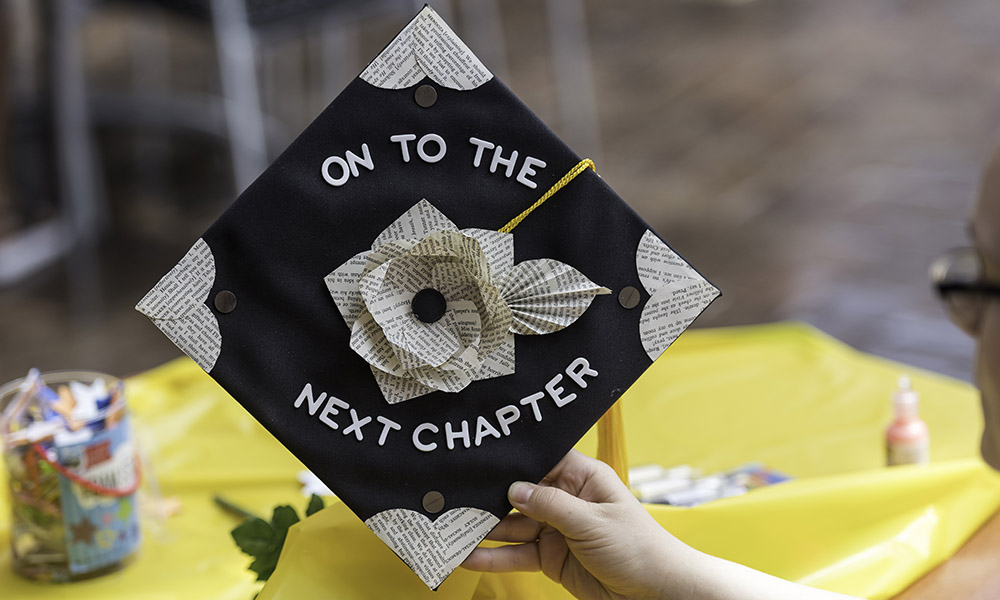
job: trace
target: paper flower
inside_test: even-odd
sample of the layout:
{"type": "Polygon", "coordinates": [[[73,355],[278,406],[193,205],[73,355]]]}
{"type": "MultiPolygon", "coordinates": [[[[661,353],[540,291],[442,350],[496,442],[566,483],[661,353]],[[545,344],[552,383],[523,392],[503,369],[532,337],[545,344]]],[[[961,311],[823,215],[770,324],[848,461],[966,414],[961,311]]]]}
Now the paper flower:
{"type": "Polygon", "coordinates": [[[460,230],[427,200],[421,200],[381,233],[369,250],[359,253],[325,277],[325,283],[351,332],[350,347],[368,363],[387,402],[396,403],[436,391],[458,392],[474,381],[514,373],[514,334],[545,334],[560,330],[576,321],[588,308],[595,295],[610,293],[570,266],[552,259],[530,260],[514,265],[513,234],[474,228],[460,230]]]}

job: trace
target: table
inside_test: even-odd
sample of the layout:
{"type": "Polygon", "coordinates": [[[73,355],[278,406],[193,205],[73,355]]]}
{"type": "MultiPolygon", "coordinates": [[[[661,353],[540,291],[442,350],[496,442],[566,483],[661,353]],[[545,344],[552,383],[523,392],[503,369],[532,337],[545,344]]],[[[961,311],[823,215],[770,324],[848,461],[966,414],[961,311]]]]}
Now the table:
{"type": "MultiPolygon", "coordinates": [[[[691,509],[651,506],[649,511],[673,533],[699,549],[802,583],[872,598],[891,598],[953,554],[1000,506],[1000,478],[976,459],[981,418],[976,391],[966,384],[856,352],[802,323],[687,332],[623,398],[631,463],[691,464],[712,472],[754,460],[795,476],[797,480],[691,509]],[[882,432],[890,417],[890,396],[899,373],[905,369],[923,395],[922,408],[932,434],[931,466],[885,469],[882,432]]],[[[127,392],[134,412],[137,434],[162,493],[182,500],[185,512],[165,521],[145,520],[145,542],[136,562],[117,574],[69,585],[45,586],[21,580],[9,571],[9,550],[0,550],[0,587],[7,598],[198,598],[247,600],[260,588],[246,568],[250,560],[237,550],[228,533],[240,520],[218,509],[210,499],[216,492],[262,516],[279,503],[305,508],[294,476],[303,467],[190,360],[182,359],[129,379],[127,392]]],[[[486,576],[460,570],[433,594],[340,503],[335,503],[293,529],[276,573],[260,595],[261,600],[323,596],[352,597],[469,598],[475,589],[505,590],[514,598],[562,598],[561,591],[539,575],[486,576]]],[[[997,548],[995,517],[950,566],[985,560],[982,548],[997,548]]],[[[913,600],[937,580],[937,571],[901,596],[913,600]]],[[[6,537],[9,509],[0,498],[0,537],[6,537]]],[[[592,431],[578,447],[593,455],[597,440],[592,431]]]]}

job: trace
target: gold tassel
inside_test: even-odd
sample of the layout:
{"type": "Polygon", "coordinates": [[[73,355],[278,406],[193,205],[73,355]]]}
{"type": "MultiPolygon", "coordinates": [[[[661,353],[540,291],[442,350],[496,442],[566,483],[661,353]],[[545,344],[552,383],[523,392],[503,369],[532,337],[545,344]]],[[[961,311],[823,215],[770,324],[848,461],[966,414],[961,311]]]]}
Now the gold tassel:
{"type": "Polygon", "coordinates": [[[601,418],[598,423],[598,441],[597,458],[611,466],[622,481],[628,488],[628,464],[626,440],[621,400],[618,400],[601,418]]]}

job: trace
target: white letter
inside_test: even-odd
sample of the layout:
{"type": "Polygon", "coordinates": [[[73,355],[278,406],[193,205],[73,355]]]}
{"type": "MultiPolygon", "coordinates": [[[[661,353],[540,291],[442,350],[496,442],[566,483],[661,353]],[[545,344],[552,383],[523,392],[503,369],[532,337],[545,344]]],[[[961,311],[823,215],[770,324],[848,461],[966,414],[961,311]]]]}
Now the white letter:
{"type": "Polygon", "coordinates": [[[378,441],[378,446],[383,446],[387,437],[389,430],[400,430],[402,426],[382,416],[377,416],[377,421],[383,424],[383,428],[378,441]]]}
{"type": "Polygon", "coordinates": [[[560,387],[556,387],[563,378],[562,374],[558,374],[546,384],[545,388],[556,405],[556,406],[560,408],[571,402],[576,398],[576,394],[572,393],[565,397],[560,396],[564,392],[564,388],[560,387]]]}
{"type": "Polygon", "coordinates": [[[537,401],[545,396],[542,392],[538,392],[522,399],[518,402],[522,405],[526,405],[530,404],[535,418],[537,422],[542,422],[542,417],[537,402],[537,401]]]}
{"type": "Polygon", "coordinates": [[[390,141],[396,142],[400,143],[403,162],[407,164],[410,160],[410,157],[408,147],[408,142],[416,139],[415,134],[400,134],[396,135],[390,136],[390,141]]]}
{"type": "Polygon", "coordinates": [[[346,428],[343,432],[344,435],[354,432],[358,441],[362,441],[363,439],[361,428],[372,420],[371,416],[359,420],[356,411],[352,408],[350,411],[350,415],[352,420],[352,424],[346,428]]]}
{"type": "Polygon", "coordinates": [[[461,429],[457,432],[453,431],[450,422],[446,422],[445,425],[446,445],[449,450],[454,450],[454,440],[457,438],[462,438],[465,448],[469,448],[471,444],[470,440],[468,424],[467,420],[461,420],[461,429]]]}
{"type": "Polygon", "coordinates": [[[481,163],[482,154],[484,149],[490,149],[494,148],[494,144],[488,141],[482,140],[475,137],[469,137],[469,142],[477,146],[476,153],[474,157],[473,164],[474,167],[479,167],[481,163]]]}
{"type": "Polygon", "coordinates": [[[434,425],[430,423],[423,423],[415,428],[413,432],[412,439],[414,446],[421,451],[428,452],[435,450],[437,447],[437,443],[433,442],[426,444],[422,443],[419,438],[419,435],[425,430],[431,431],[433,433],[438,433],[439,429],[434,425]]]}
{"type": "Polygon", "coordinates": [[[517,420],[520,416],[520,411],[515,405],[506,405],[495,412],[502,431],[505,436],[510,436],[510,430],[509,425],[517,420]]]}
{"type": "Polygon", "coordinates": [[[537,184],[527,179],[528,176],[532,176],[536,174],[536,172],[533,167],[537,166],[538,167],[543,168],[547,166],[545,162],[527,155],[520,171],[516,178],[516,180],[531,189],[535,189],[537,184]]]}
{"type": "Polygon", "coordinates": [[[336,430],[338,427],[337,423],[330,419],[330,416],[339,414],[338,407],[342,409],[348,409],[350,405],[333,396],[329,396],[329,397],[323,411],[320,414],[318,418],[332,429],[336,430]]]}
{"type": "Polygon", "coordinates": [[[350,174],[350,170],[346,162],[342,159],[336,156],[329,156],[324,162],[321,170],[324,180],[329,184],[335,186],[340,186],[347,182],[350,174]],[[329,172],[329,168],[334,162],[342,168],[342,177],[334,179],[329,172]]]}
{"type": "Polygon", "coordinates": [[[512,151],[510,158],[506,159],[502,157],[502,146],[497,145],[494,151],[492,162],[490,168],[490,173],[495,173],[498,165],[502,164],[506,166],[506,171],[505,175],[508,179],[512,175],[518,155],[516,150],[512,151]]]}
{"type": "Polygon", "coordinates": [[[584,380],[584,376],[589,376],[594,377],[598,376],[598,372],[590,368],[589,361],[583,357],[579,357],[569,364],[565,372],[576,384],[585,389],[588,383],[584,380]]]}
{"type": "Polygon", "coordinates": [[[490,424],[484,416],[479,416],[477,422],[477,430],[475,440],[475,446],[480,446],[482,439],[487,435],[495,437],[499,440],[501,437],[500,432],[490,424]]]}
{"type": "Polygon", "coordinates": [[[315,415],[315,414],[322,404],[327,395],[325,392],[321,393],[319,397],[314,400],[310,383],[306,383],[300,394],[294,403],[294,407],[298,408],[302,405],[303,401],[307,401],[309,416],[315,415]]]}
{"type": "Polygon", "coordinates": [[[362,145],[362,152],[364,159],[359,157],[351,151],[346,151],[346,155],[352,175],[356,177],[359,175],[358,164],[364,166],[369,170],[374,170],[374,165],[367,145],[366,143],[362,145]]]}
{"type": "Polygon", "coordinates": [[[446,144],[443,138],[436,134],[430,133],[421,137],[417,145],[417,153],[421,159],[428,163],[435,163],[439,161],[445,156],[447,149],[446,144]],[[432,156],[425,153],[424,148],[427,141],[432,141],[438,144],[439,148],[438,153],[432,156]]]}

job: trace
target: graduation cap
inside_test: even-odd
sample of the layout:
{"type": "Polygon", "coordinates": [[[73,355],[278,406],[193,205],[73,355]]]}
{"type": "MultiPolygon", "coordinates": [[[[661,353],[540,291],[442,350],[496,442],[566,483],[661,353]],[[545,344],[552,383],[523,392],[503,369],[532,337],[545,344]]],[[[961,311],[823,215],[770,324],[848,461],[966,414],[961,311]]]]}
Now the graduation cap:
{"type": "Polygon", "coordinates": [[[719,293],[656,235],[614,191],[496,79],[432,9],[426,6],[225,212],[136,306],[327,484],[429,587],[436,589],[511,508],[505,492],[513,480],[539,481],[719,293]]]}

